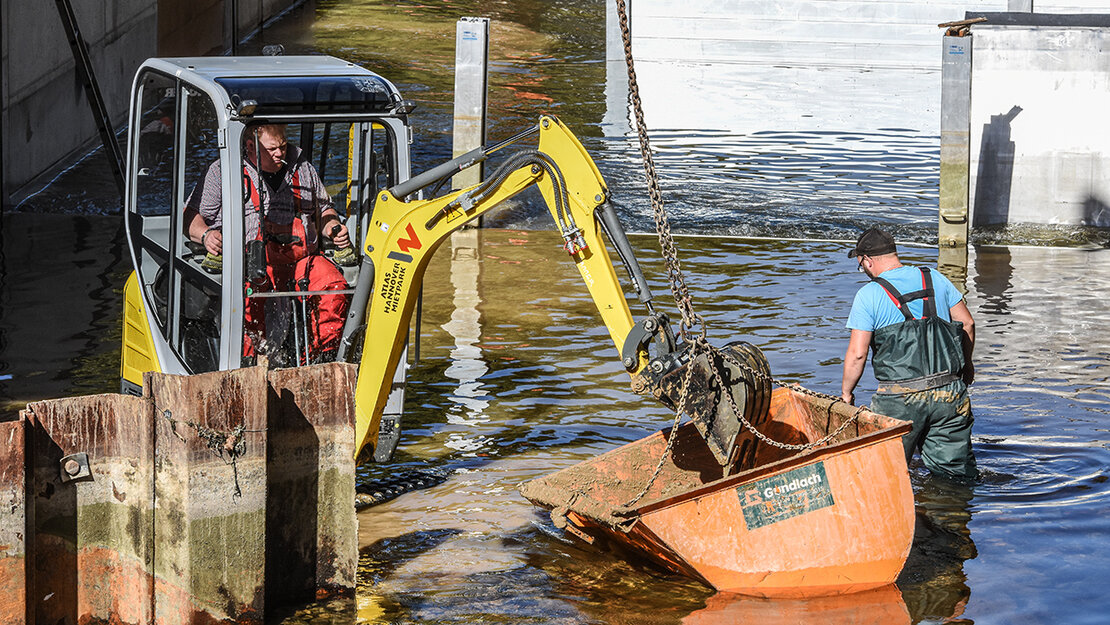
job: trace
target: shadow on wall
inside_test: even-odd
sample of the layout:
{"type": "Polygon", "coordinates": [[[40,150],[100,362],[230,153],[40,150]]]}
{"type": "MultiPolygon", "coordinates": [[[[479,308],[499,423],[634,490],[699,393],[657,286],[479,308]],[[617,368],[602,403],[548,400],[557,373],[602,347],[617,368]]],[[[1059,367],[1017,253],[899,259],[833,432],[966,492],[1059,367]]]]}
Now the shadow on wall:
{"type": "Polygon", "coordinates": [[[991,121],[984,126],[979,154],[979,164],[975,186],[974,216],[972,226],[977,227],[1004,224],[1009,222],[1010,201],[1015,152],[1015,145],[1011,139],[1011,122],[1023,109],[1015,104],[1008,113],[991,116],[991,121]]]}
{"type": "Polygon", "coordinates": [[[1094,196],[1090,196],[1084,200],[1083,205],[1084,225],[1099,227],[1110,227],[1110,206],[1099,198],[1094,196]]]}

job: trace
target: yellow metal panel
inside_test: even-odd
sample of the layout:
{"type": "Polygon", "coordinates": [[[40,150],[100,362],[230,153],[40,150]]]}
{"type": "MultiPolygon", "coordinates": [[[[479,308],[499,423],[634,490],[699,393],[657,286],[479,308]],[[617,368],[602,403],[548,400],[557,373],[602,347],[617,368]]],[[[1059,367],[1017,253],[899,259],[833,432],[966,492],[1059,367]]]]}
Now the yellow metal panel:
{"type": "Polygon", "coordinates": [[[126,283],[123,317],[123,341],[121,359],[121,378],[142,387],[144,373],[148,371],[161,372],[154,349],[151,330],[136,273],[132,272],[126,283]]]}

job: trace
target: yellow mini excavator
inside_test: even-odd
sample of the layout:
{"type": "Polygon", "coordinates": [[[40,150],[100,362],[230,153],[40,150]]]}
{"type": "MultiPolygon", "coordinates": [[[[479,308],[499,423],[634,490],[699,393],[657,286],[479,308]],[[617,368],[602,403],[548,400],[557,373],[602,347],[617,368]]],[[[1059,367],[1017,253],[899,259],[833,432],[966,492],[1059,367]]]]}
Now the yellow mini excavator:
{"type": "MultiPolygon", "coordinates": [[[[688,392],[704,407],[699,427],[721,464],[736,460],[737,418],[716,418],[713,376],[673,335],[666,315],[652,306],[652,297],[612,206],[598,169],[572,132],[551,116],[504,142],[476,150],[410,178],[411,105],[386,78],[331,56],[149,59],[136,73],[131,99],[125,220],[134,271],[126,283],[121,378],[122,392],[139,393],[144,371],[186,374],[250,366],[264,356],[271,366],[293,367],[334,359],[358,363],[356,445],[360,460],[388,461],[400,433],[408,333],[424,272],[437,247],[454,231],[534,184],[538,187],[562,235],[569,258],[577,266],[638,393],[654,396],[673,408],[679,395],[688,392]],[[429,199],[450,176],[508,147],[519,148],[480,184],[429,199]],[[289,248],[335,266],[343,278],[315,286],[294,255],[288,280],[273,268],[289,248]],[[645,314],[634,321],[610,257],[609,245],[626,267],[645,314]],[[291,218],[303,222],[300,228],[282,227],[282,199],[292,197],[291,218]],[[337,248],[328,237],[337,233],[345,225],[354,249],[337,248]],[[220,232],[221,254],[204,246],[213,229],[220,232]],[[198,217],[204,220],[200,241],[188,236],[198,217]],[[268,128],[283,128],[282,145],[276,145],[268,128]],[[279,172],[266,171],[267,157],[281,165],[279,172]],[[683,373],[692,366],[703,372],[696,376],[683,373]],[[330,309],[331,326],[321,320],[330,309]]],[[[739,368],[725,362],[723,381],[751,421],[766,412],[767,381],[750,370],[766,373],[766,361],[754,346],[738,342],[726,348],[751,367],[739,368]]]]}

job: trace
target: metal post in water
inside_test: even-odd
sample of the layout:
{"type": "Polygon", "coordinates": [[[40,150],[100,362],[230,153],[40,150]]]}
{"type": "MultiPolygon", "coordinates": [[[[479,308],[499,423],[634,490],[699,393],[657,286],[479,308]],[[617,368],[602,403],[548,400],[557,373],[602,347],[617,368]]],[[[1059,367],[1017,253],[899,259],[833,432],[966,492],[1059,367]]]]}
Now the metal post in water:
{"type": "Polygon", "coordinates": [[[971,65],[972,59],[972,37],[967,34],[962,36],[944,35],[943,40],[941,82],[941,127],[938,244],[940,255],[939,263],[943,272],[951,277],[950,271],[956,274],[954,282],[961,283],[959,279],[960,267],[966,276],[969,217],[971,65]]]}
{"type": "MultiPolygon", "coordinates": [[[[484,145],[486,138],[489,32],[489,18],[463,17],[458,21],[456,29],[456,53],[453,143],[453,157],[459,156],[484,145]]],[[[457,189],[477,184],[482,178],[482,165],[478,164],[455,175],[452,180],[453,187],[457,189]]]]}

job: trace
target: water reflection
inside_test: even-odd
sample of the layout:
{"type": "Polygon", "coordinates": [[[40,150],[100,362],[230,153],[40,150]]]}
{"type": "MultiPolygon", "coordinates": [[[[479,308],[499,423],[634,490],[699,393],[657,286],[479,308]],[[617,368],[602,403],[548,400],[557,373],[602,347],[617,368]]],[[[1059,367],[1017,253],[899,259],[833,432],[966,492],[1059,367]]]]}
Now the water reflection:
{"type": "MultiPolygon", "coordinates": [[[[480,265],[478,259],[481,232],[475,228],[454,233],[451,239],[451,282],[454,288],[453,309],[450,321],[442,327],[454,338],[455,347],[451,353],[452,362],[444,374],[458,381],[458,386],[450,398],[458,405],[446,414],[447,423],[463,426],[476,425],[490,421],[483,413],[489,402],[480,379],[488,370],[478,343],[482,335],[479,282],[480,265]]],[[[472,452],[482,448],[482,438],[471,438],[464,432],[457,432],[445,445],[451,449],[472,452]]]]}
{"type": "Polygon", "coordinates": [[[692,613],[682,620],[682,625],[722,625],[738,623],[788,623],[800,625],[856,625],[860,624],[891,625],[909,624],[911,620],[901,593],[895,585],[889,585],[878,589],[844,595],[806,599],[779,600],[763,599],[725,593],[719,593],[707,599],[705,607],[692,613]]]}
{"type": "Polygon", "coordinates": [[[959,618],[964,612],[971,594],[963,567],[965,562],[976,557],[977,553],[968,525],[971,518],[971,502],[974,495],[973,487],[930,476],[922,480],[915,480],[915,499],[917,515],[913,546],[906,564],[897,581],[914,623],[925,621],[949,621],[959,618]]]}

